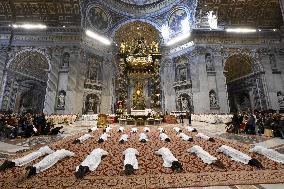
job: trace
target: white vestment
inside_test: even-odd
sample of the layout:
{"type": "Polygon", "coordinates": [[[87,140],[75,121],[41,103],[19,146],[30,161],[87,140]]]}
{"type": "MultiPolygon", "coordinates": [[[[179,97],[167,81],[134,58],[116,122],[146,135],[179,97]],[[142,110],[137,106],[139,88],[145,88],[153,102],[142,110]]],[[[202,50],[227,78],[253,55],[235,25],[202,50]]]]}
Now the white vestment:
{"type": "Polygon", "coordinates": [[[78,138],[78,139],[81,143],[85,141],[85,140],[89,140],[88,139],[93,137],[93,136],[89,134],[85,134],[78,138]]]}
{"type": "MultiPolygon", "coordinates": [[[[80,165],[89,167],[90,171],[95,171],[101,162],[101,159],[103,155],[109,155],[107,154],[109,153],[104,150],[100,148],[96,148],[98,149],[94,149],[86,158],[80,165]]],[[[76,168],[76,171],[78,171],[79,167],[78,165],[76,168]]]]}
{"type": "Polygon", "coordinates": [[[174,127],[173,130],[178,133],[181,131],[181,128],[177,127],[174,127]]]}
{"type": "Polygon", "coordinates": [[[140,133],[139,137],[139,141],[143,140],[144,138],[147,142],[148,140],[148,136],[144,133],[140,133]]]}
{"type": "Polygon", "coordinates": [[[156,150],[156,154],[161,155],[164,161],[163,166],[166,167],[170,167],[172,166],[172,162],[174,161],[178,161],[173,155],[171,151],[167,148],[164,147],[160,148],[157,152],[156,150]]]}
{"type": "Polygon", "coordinates": [[[139,130],[136,128],[131,128],[131,132],[130,130],[131,133],[135,133],[139,130]]]}
{"type": "Polygon", "coordinates": [[[165,141],[166,138],[169,138],[167,134],[163,133],[159,133],[161,134],[159,136],[160,140],[165,141]]]}
{"type": "Polygon", "coordinates": [[[194,145],[194,146],[187,150],[190,153],[195,153],[198,157],[202,159],[203,162],[207,164],[212,164],[215,160],[216,162],[217,158],[209,154],[207,151],[203,150],[203,148],[197,145],[194,145]]]}
{"type": "Polygon", "coordinates": [[[268,149],[264,147],[260,146],[255,146],[254,148],[250,149],[250,152],[254,152],[265,156],[270,159],[279,163],[284,163],[284,154],[281,154],[275,150],[271,149],[268,149]]]}
{"type": "Polygon", "coordinates": [[[123,132],[124,132],[124,127],[119,127],[118,131],[123,132]]]}
{"type": "Polygon", "coordinates": [[[191,138],[193,138],[189,136],[184,133],[179,133],[178,136],[184,140],[187,141],[191,138]]]}
{"type": "Polygon", "coordinates": [[[217,152],[221,152],[228,156],[230,156],[232,160],[234,160],[245,164],[249,164],[248,163],[252,158],[249,156],[229,146],[223,145],[218,149],[217,148],[217,152]]]}
{"type": "Polygon", "coordinates": [[[191,132],[196,129],[192,127],[187,127],[187,129],[190,133],[191,132]]]}
{"type": "Polygon", "coordinates": [[[127,141],[128,139],[128,135],[127,134],[123,134],[123,136],[122,134],[119,140],[120,142],[122,140],[127,141]]]}
{"type": "Polygon", "coordinates": [[[132,165],[134,169],[138,169],[138,161],[136,157],[136,155],[139,155],[139,153],[136,149],[132,148],[127,148],[123,153],[123,154],[125,157],[124,162],[124,166],[123,170],[125,170],[125,165],[128,164],[132,165]]]}
{"type": "Polygon", "coordinates": [[[210,137],[202,133],[199,133],[195,136],[197,137],[205,140],[209,140],[210,137]]]}
{"type": "Polygon", "coordinates": [[[150,132],[150,131],[149,127],[144,127],[143,131],[146,132],[150,132]]]}
{"type": "Polygon", "coordinates": [[[93,132],[99,129],[96,127],[92,127],[90,130],[93,132]]]}
{"type": "Polygon", "coordinates": [[[107,133],[103,133],[100,137],[101,140],[102,138],[105,142],[109,136],[107,133]]]}
{"type": "Polygon", "coordinates": [[[158,128],[159,132],[164,132],[165,130],[161,127],[158,128]]]}
{"type": "Polygon", "coordinates": [[[105,129],[106,133],[111,132],[109,131],[113,128],[110,127],[108,127],[105,129]]]}
{"type": "Polygon", "coordinates": [[[32,166],[36,168],[36,173],[42,172],[51,167],[59,161],[64,158],[70,156],[75,156],[75,154],[73,152],[64,149],[58,150],[51,154],[50,154],[43,159],[38,163],[32,166]]]}
{"type": "Polygon", "coordinates": [[[25,165],[30,162],[33,161],[38,158],[45,155],[53,153],[54,151],[49,148],[48,146],[45,146],[40,148],[36,151],[31,153],[26,155],[26,156],[13,160],[11,161],[15,163],[15,166],[21,166],[25,165]]]}

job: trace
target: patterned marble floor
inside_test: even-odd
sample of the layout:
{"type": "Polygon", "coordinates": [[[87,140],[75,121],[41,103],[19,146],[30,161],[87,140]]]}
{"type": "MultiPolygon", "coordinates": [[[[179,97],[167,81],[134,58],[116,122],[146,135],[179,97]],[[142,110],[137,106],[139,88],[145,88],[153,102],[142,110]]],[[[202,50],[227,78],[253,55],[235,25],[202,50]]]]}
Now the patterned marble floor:
{"type": "MultiPolygon", "coordinates": [[[[9,158],[10,155],[13,155],[17,152],[19,152],[43,145],[49,144],[75,134],[82,132],[86,132],[89,127],[96,125],[96,122],[89,122],[79,121],[72,125],[64,125],[63,134],[56,136],[35,136],[31,138],[27,139],[2,140],[0,143],[0,159],[9,158]]],[[[224,124],[216,124],[216,125],[205,123],[197,122],[193,122],[192,126],[196,128],[199,132],[203,132],[211,136],[217,136],[223,138],[240,142],[247,144],[255,145],[259,145],[275,149],[280,152],[284,154],[284,140],[277,138],[267,138],[263,136],[248,135],[242,134],[237,135],[235,134],[226,133],[224,124]]],[[[248,185],[226,186],[197,187],[192,187],[187,189],[284,189],[284,184],[261,184],[259,185],[248,185]]],[[[166,124],[162,124],[161,127],[172,127],[173,125],[166,124]]],[[[118,123],[111,126],[114,127],[119,127],[118,123]]],[[[177,124],[180,126],[186,126],[186,124],[177,124]]]]}

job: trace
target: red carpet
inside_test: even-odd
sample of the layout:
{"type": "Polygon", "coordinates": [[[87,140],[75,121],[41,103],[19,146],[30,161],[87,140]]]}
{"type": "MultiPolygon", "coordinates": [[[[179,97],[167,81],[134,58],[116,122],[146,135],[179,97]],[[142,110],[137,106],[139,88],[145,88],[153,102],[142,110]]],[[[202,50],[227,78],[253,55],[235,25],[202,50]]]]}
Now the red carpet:
{"type": "MultiPolygon", "coordinates": [[[[139,132],[136,134],[129,134],[129,128],[125,131],[130,135],[130,139],[124,144],[119,144],[118,141],[120,135],[115,128],[111,132],[111,137],[106,142],[99,144],[96,142],[102,132],[101,129],[93,134],[94,138],[79,145],[71,144],[76,137],[68,138],[49,146],[53,149],[66,149],[76,153],[76,157],[67,158],[58,163],[46,171],[38,174],[29,179],[24,179],[25,167],[18,167],[8,170],[0,175],[0,188],[99,188],[154,188],[177,187],[199,186],[220,185],[254,184],[265,183],[275,183],[284,182],[284,165],[272,161],[260,155],[253,154],[248,152],[250,146],[218,138],[214,143],[200,140],[194,137],[194,141],[190,142],[184,141],[178,138],[170,128],[166,128],[166,132],[172,139],[171,143],[166,143],[157,139],[159,134],[157,130],[152,129],[149,135],[150,141],[145,144],[138,142],[139,132]],[[99,147],[109,152],[109,155],[103,159],[97,170],[88,174],[81,180],[76,180],[74,176],[75,167],[80,164],[93,149],[99,147]],[[217,153],[216,150],[221,144],[226,144],[244,152],[261,161],[265,169],[259,170],[253,167],[230,160],[227,156],[217,153]],[[222,160],[227,169],[221,170],[213,166],[204,164],[199,158],[186,152],[186,150],[195,144],[199,145],[213,155],[222,160]],[[179,160],[182,164],[184,169],[182,173],[174,173],[168,168],[162,166],[163,161],[162,158],[154,154],[154,151],[162,147],[168,147],[179,160]],[[135,147],[141,155],[138,157],[139,167],[132,176],[124,176],[123,171],[123,159],[122,152],[129,147],[135,147]]],[[[197,133],[186,133],[193,136],[197,133]]],[[[42,158],[32,163],[33,164],[41,160],[42,158]]],[[[140,132],[144,127],[139,127],[140,132]]]]}

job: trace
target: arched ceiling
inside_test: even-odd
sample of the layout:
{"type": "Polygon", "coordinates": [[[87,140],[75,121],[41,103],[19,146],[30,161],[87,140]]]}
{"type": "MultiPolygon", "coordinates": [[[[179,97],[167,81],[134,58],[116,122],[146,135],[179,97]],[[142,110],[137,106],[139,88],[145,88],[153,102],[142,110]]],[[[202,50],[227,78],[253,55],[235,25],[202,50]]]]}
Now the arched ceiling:
{"type": "Polygon", "coordinates": [[[252,73],[253,71],[252,67],[253,61],[249,56],[245,55],[244,55],[239,54],[229,57],[225,63],[224,72],[224,74],[226,78],[226,82],[229,82],[233,80],[238,79],[244,76],[246,76],[252,73]]]}

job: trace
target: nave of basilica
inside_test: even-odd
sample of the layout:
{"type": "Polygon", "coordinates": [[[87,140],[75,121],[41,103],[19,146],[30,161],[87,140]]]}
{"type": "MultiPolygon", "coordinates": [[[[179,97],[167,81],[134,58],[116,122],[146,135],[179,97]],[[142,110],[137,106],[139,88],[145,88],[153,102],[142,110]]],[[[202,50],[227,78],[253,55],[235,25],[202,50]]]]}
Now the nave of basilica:
{"type": "Polygon", "coordinates": [[[223,188],[283,188],[284,179],[284,0],[59,0],[0,0],[0,165],[0,188],[164,188],[209,187],[223,188]]]}

